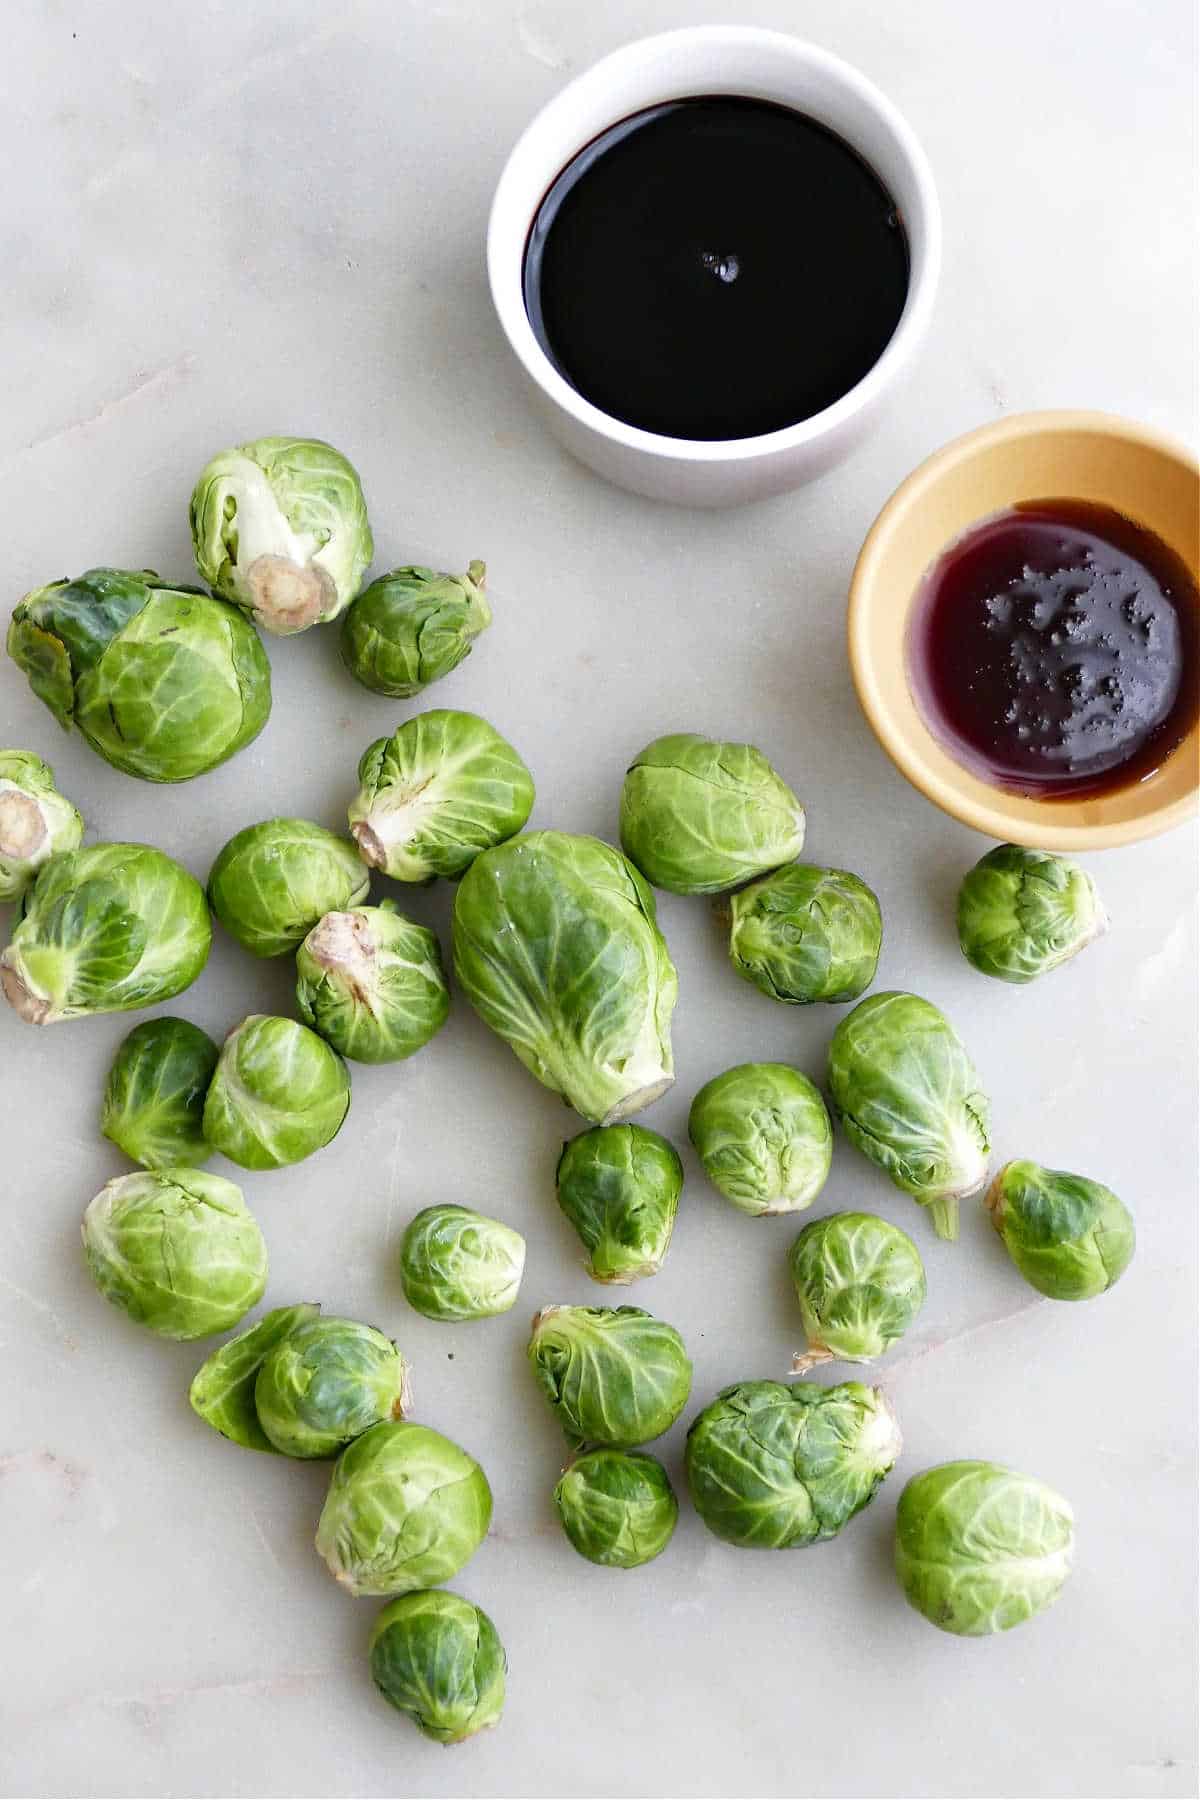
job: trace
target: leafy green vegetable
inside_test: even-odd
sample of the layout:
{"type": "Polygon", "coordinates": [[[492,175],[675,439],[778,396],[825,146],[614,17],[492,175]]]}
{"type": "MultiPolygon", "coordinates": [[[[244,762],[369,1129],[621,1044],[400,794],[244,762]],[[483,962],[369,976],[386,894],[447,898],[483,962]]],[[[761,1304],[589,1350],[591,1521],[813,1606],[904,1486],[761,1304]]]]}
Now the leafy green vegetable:
{"type": "Polygon", "coordinates": [[[253,955],[269,957],[293,953],[311,929],[329,912],[356,907],[367,898],[370,878],[349,841],[309,821],[279,817],[245,827],[225,844],[213,865],[208,882],[208,897],[214,913],[227,931],[253,955]]]}
{"type": "Polygon", "coordinates": [[[425,567],[402,567],[375,579],[353,602],[344,617],[340,639],[342,659],[352,675],[371,691],[398,698],[410,698],[455,669],[470,652],[477,637],[490,625],[492,616],[484,590],[485,564],[473,560],[464,576],[442,574],[425,567]]]}
{"type": "Polygon", "coordinates": [[[652,1440],[667,1430],[685,1406],[690,1391],[692,1368],[682,1338],[674,1328],[639,1308],[625,1307],[614,1309],[559,1305],[545,1308],[535,1317],[528,1352],[535,1376],[571,1441],[622,1448],[652,1440]]]}
{"type": "Polygon", "coordinates": [[[670,1245],[683,1181],[683,1164],[666,1138],[637,1124],[598,1126],[565,1143],[557,1166],[556,1185],[559,1206],[574,1226],[589,1254],[586,1267],[596,1281],[621,1284],[659,1272],[670,1245]]]}
{"type": "Polygon", "coordinates": [[[796,1374],[826,1361],[869,1362],[900,1338],[917,1317],[926,1296],[925,1272],[917,1247],[904,1231],[882,1219],[862,1212],[840,1212],[810,1222],[796,1238],[788,1258],[808,1342],[807,1351],[792,1362],[796,1374]]]}
{"type": "Polygon", "coordinates": [[[451,1004],[436,934],[402,915],[393,902],[385,900],[378,906],[328,912],[309,932],[297,952],[297,1001],[302,1018],[342,1055],[368,1064],[403,1060],[422,1048],[444,1024],[451,1004]]]}
{"type": "Polygon", "coordinates": [[[855,1000],[874,981],[882,939],[882,923],[878,901],[870,888],[851,872],[795,863],[771,873],[731,896],[730,957],[737,972],[771,997],[789,1004],[855,1000]]]}
{"type": "Polygon", "coordinates": [[[100,1130],[132,1159],[146,1167],[196,1166],[206,1161],[212,1151],[203,1134],[204,1101],[218,1058],[218,1048],[201,1028],[179,1018],[161,1017],[137,1025],[121,1043],[108,1075],[101,1109],[100,1130]]]}
{"type": "Polygon", "coordinates": [[[402,1418],[410,1403],[408,1363],[392,1341],[374,1327],[344,1318],[316,1317],[296,1326],[269,1349],[259,1367],[254,1390],[255,1411],[263,1432],[277,1450],[296,1458],[328,1458],[379,1421],[402,1418]]]}
{"type": "Polygon", "coordinates": [[[695,1096],[689,1114],[689,1137],[711,1181],[732,1204],[747,1214],[763,1216],[803,1210],[814,1202],[827,1179],[832,1157],[832,1130],[826,1108],[813,1082],[791,1066],[772,1062],[739,1065],[710,1080],[695,1096]]]}
{"type": "Polygon", "coordinates": [[[0,904],[20,900],[35,879],[37,872],[50,857],[75,850],[81,844],[84,826],[82,816],[70,801],[55,788],[53,769],[34,753],[18,750],[0,750],[0,904]]]}
{"type": "Polygon", "coordinates": [[[472,1319],[503,1314],[514,1305],[524,1269],[526,1246],[522,1235],[501,1223],[460,1205],[440,1204],[420,1210],[405,1230],[400,1253],[400,1274],[405,1296],[414,1309],[429,1318],[445,1321],[472,1319]]]}
{"type": "Polygon", "coordinates": [[[315,1033],[293,1020],[265,1015],[250,1015],[226,1037],[205,1102],[203,1125],[207,1141],[244,1169],[273,1169],[300,1161],[331,1142],[341,1127],[350,1104],[349,1077],[342,1059],[315,1033]]]}
{"type": "Polygon", "coordinates": [[[385,1699],[412,1719],[424,1735],[443,1745],[456,1744],[499,1722],[504,1705],[506,1656],[492,1622],[482,1610],[450,1592],[427,1590],[406,1594],[387,1604],[376,1621],[369,1646],[372,1678],[385,1699]]]}
{"type": "Polygon", "coordinates": [[[1026,983],[1066,962],[1107,929],[1108,919],[1092,878],[1076,863],[1065,856],[1004,844],[986,854],[965,877],[958,895],[957,922],[960,945],[967,960],[982,973],[1017,984],[1026,983]]]}
{"type": "Polygon", "coordinates": [[[600,1448],[578,1458],[567,1467],[554,1490],[555,1506],[568,1539],[579,1554],[598,1565],[625,1569],[638,1567],[654,1559],[666,1548],[678,1520],[678,1503],[664,1467],[655,1458],[642,1452],[600,1448]]]}
{"type": "Polygon", "coordinates": [[[1073,1301],[1087,1299],[1106,1292],[1123,1275],[1135,1252],[1135,1226],[1128,1209],[1110,1189],[1083,1176],[1047,1169],[1032,1161],[1024,1160],[1008,1162],[995,1178],[986,1198],[993,1222],[1018,1270],[1035,1289],[1053,1299],[1073,1301]]]}
{"type": "Polygon", "coordinates": [[[320,1315],[318,1303],[300,1303],[267,1312],[258,1322],[221,1345],[204,1361],[192,1381],[188,1398],[195,1413],[223,1437],[240,1446],[274,1454],[278,1451],[260,1424],[255,1405],[255,1384],[259,1370],[267,1354],[296,1328],[320,1315]]]}

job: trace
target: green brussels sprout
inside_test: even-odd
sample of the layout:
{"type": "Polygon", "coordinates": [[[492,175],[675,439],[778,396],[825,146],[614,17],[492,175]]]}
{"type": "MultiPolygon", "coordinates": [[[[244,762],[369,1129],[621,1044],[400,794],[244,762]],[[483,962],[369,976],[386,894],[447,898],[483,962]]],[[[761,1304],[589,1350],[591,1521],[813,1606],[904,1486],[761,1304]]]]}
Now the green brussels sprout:
{"type": "Polygon", "coordinates": [[[1070,1571],[1074,1546],[1074,1515],[1069,1503],[1044,1483],[990,1462],[964,1460],[942,1464],[919,1473],[908,1482],[899,1499],[895,1535],[895,1567],[908,1603],[939,1629],[961,1636],[984,1636],[1020,1625],[1054,1603],[1070,1571]]]}
{"type": "Polygon", "coordinates": [[[907,992],[882,992],[859,1003],[837,1026],[829,1049],[828,1082],[834,1110],[852,1144],[886,1172],[893,1183],[928,1208],[937,1236],[952,1240],[958,1236],[958,1199],[976,1193],[987,1180],[990,1103],[966,1050],[946,1017],[932,1003],[907,992]]]}
{"type": "Polygon", "coordinates": [[[436,934],[405,917],[389,899],[377,905],[327,913],[309,932],[297,952],[297,1000],[301,1017],[345,1057],[367,1063],[400,1061],[420,1050],[445,1023],[451,1005],[436,934]]]}
{"type": "Polygon", "coordinates": [[[196,588],[161,581],[153,572],[98,568],[28,593],[15,609],[8,633],[8,652],[64,729],[74,722],[93,749],[117,770],[160,784],[188,780],[219,765],[257,737],[267,721],[271,705],[270,664],[253,626],[235,609],[196,588]]]}
{"type": "Polygon", "coordinates": [[[625,1306],[616,1309],[558,1305],[545,1308],[534,1317],[528,1354],[537,1379],[571,1442],[625,1448],[653,1440],[668,1430],[687,1403],[693,1370],[682,1339],[674,1328],[641,1309],[625,1306]]]}
{"type": "Polygon", "coordinates": [[[189,1401],[196,1414],[223,1437],[243,1447],[278,1455],[279,1451],[260,1425],[255,1405],[255,1386],[259,1370],[267,1354],[293,1331],[320,1314],[318,1303],[300,1303],[268,1312],[262,1319],[214,1350],[197,1371],[189,1390],[189,1401]]]}
{"type": "Polygon", "coordinates": [[[411,1403],[408,1364],[395,1344],[374,1327],[343,1318],[318,1317],[297,1326],[265,1353],[255,1381],[254,1404],[260,1427],[276,1449],[289,1456],[310,1459],[330,1457],[378,1421],[402,1418],[411,1403]]]}
{"type": "Polygon", "coordinates": [[[0,905],[21,899],[43,864],[52,856],[76,850],[81,842],[85,823],[75,806],[55,788],[53,769],[34,753],[17,750],[0,750],[0,905]]]}
{"type": "Polygon", "coordinates": [[[25,1021],[36,1024],[148,1006],[174,997],[190,985],[205,967],[211,943],[211,925],[201,885],[175,861],[150,845],[102,843],[56,856],[43,866],[24,898],[21,916],[0,959],[0,984],[8,1001],[25,1021]]]}
{"type": "Polygon", "coordinates": [[[585,1265],[594,1280],[621,1285],[659,1272],[670,1246],[683,1180],[683,1166],[673,1146],[658,1134],[634,1123],[590,1128],[564,1145],[555,1173],[558,1204],[577,1232],[589,1254],[585,1265]]]}
{"type": "Polygon", "coordinates": [[[467,1453],[432,1428],[405,1421],[387,1421],[372,1426],[343,1451],[334,1467],[330,1488],[319,1521],[315,1546],[337,1580],[354,1595],[402,1593],[439,1584],[455,1576],[486,1537],[492,1513],[492,1493],[482,1469],[467,1453]]]}
{"type": "Polygon", "coordinates": [[[405,1231],[400,1248],[400,1278],[406,1298],[414,1309],[430,1319],[453,1321],[495,1316],[509,1311],[515,1302],[524,1270],[526,1246],[521,1234],[496,1220],[459,1205],[439,1204],[418,1211],[405,1231]]]}
{"type": "Polygon", "coordinates": [[[200,474],[190,501],[190,522],[196,565],[202,577],[215,591],[251,614],[264,630],[287,636],[339,616],[358,592],[375,550],[362,489],[352,464],[329,444],[315,439],[269,437],[217,454],[200,474]]]}
{"type": "Polygon", "coordinates": [[[123,1041],[110,1068],[102,1103],[100,1123],[101,1133],[144,1167],[196,1166],[207,1160],[212,1151],[203,1133],[203,1116],[206,1093],[218,1060],[218,1048],[202,1029],[178,1017],[159,1017],[136,1026],[123,1041]]]}
{"type": "Polygon", "coordinates": [[[515,749],[487,722],[474,714],[441,709],[419,714],[368,747],[358,766],[360,789],[349,809],[350,830],[364,862],[401,882],[424,882],[438,876],[454,879],[462,875],[480,853],[521,831],[535,801],[532,775],[515,749]]]}
{"type": "Polygon", "coordinates": [[[741,1064],[710,1080],[695,1096],[689,1113],[688,1134],[710,1180],[736,1208],[755,1217],[802,1211],[812,1204],[827,1180],[832,1158],[832,1128],[821,1094],[809,1079],[790,1065],[775,1063],[741,1064]]]}
{"type": "Polygon", "coordinates": [[[578,1554],[601,1566],[629,1569],[650,1562],[666,1548],[678,1520],[678,1503],[665,1469],[654,1457],[642,1452],[602,1448],[583,1455],[567,1467],[554,1490],[554,1502],[567,1537],[578,1554]]]}
{"type": "Polygon", "coordinates": [[[405,1594],[387,1604],[376,1621],[370,1639],[370,1668],[375,1685],[390,1704],[410,1717],[424,1735],[445,1746],[458,1743],[500,1722],[505,1696],[506,1657],[493,1623],[482,1610],[449,1591],[424,1590],[405,1594]]]}
{"type": "Polygon", "coordinates": [[[731,896],[730,957],[736,971],[770,997],[791,1004],[856,1000],[874,980],[882,941],[882,922],[878,900],[870,888],[851,872],[796,863],[776,871],[731,896]]]}
{"type": "Polygon", "coordinates": [[[710,740],[688,732],[657,738],[638,755],[625,776],[620,803],[620,839],[622,848],[652,885],[680,894],[716,893],[732,888],[796,858],[804,845],[805,810],[763,754],[753,746],[710,740]]]}
{"type": "Polygon", "coordinates": [[[831,1538],[869,1502],[897,1459],[901,1445],[899,1426],[883,1392],[855,1381],[828,1387],[809,1382],[747,1381],[727,1388],[691,1422],[686,1443],[686,1469],[693,1502],[705,1526],[717,1536],[740,1547],[789,1549],[831,1538]]]}
{"type": "Polygon", "coordinates": [[[669,1088],[674,1079],[670,1026],[677,995],[677,975],[657,923],[653,894],[622,854],[595,838],[542,830],[526,834],[479,856],[457,891],[453,915],[454,966],[458,980],[472,1006],[538,1080],[557,1093],[590,1123],[613,1124],[644,1108],[669,1088]]]}
{"type": "Polygon", "coordinates": [[[251,953],[263,958],[291,954],[326,913],[358,906],[368,895],[370,878],[350,842],[316,824],[300,819],[276,818],[245,827],[225,844],[212,866],[208,882],[209,902],[222,927],[251,953]]]}
{"type": "Polygon", "coordinates": [[[250,1015],[229,1033],[223,1045],[204,1106],[203,1129],[210,1144],[244,1169],[273,1169],[299,1162],[331,1142],[341,1127],[350,1104],[350,1082],[343,1060],[318,1035],[294,1020],[266,1015],[250,1015]]]}
{"type": "Polygon", "coordinates": [[[1092,878],[1075,862],[1064,856],[1005,843],[986,854],[964,878],[958,894],[957,925],[960,945],[965,958],[981,973],[1022,985],[1063,964],[1107,930],[1108,918],[1092,878]]]}
{"type": "Polygon", "coordinates": [[[375,579],[351,605],[344,616],[340,637],[341,656],[349,672],[369,690],[395,698],[410,698],[455,669],[469,654],[477,637],[491,624],[492,615],[484,590],[485,564],[472,560],[465,575],[443,574],[422,566],[401,567],[375,579]]]}
{"type": "Polygon", "coordinates": [[[926,1275],[917,1247],[904,1231],[879,1217],[861,1212],[843,1212],[812,1221],[797,1236],[788,1257],[807,1340],[807,1351],[793,1359],[793,1372],[801,1374],[817,1364],[834,1360],[863,1364],[879,1356],[903,1335],[919,1313],[926,1297],[926,1275]]]}
{"type": "Polygon", "coordinates": [[[1110,1189],[1083,1176],[1047,1169],[1032,1161],[1020,1160],[1007,1163],[995,1178],[985,1198],[993,1223],[1018,1270],[1035,1289],[1052,1299],[1073,1301],[1089,1299],[1105,1292],[1119,1280],[1132,1259],[1135,1247],[1135,1224],[1127,1208],[1110,1189]]]}
{"type": "Polygon", "coordinates": [[[85,1257],[94,1282],[104,1298],[123,1310],[130,1319],[165,1337],[187,1341],[230,1329],[261,1299],[267,1280],[267,1250],[261,1231],[236,1184],[207,1172],[183,1168],[136,1172],[110,1180],[88,1205],[81,1225],[85,1257]]]}

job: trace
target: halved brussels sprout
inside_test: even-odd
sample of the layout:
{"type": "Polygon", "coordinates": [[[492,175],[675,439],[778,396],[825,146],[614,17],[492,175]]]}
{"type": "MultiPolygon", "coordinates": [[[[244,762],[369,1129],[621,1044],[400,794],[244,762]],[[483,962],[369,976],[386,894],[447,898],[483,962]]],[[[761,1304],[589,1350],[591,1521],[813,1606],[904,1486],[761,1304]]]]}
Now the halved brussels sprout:
{"type": "Polygon", "coordinates": [[[850,872],[796,863],[776,871],[731,896],[730,956],[736,971],[770,997],[789,1004],[855,1000],[874,981],[882,939],[882,921],[877,898],[867,885],[850,872]]]}
{"type": "Polygon", "coordinates": [[[832,1160],[832,1128],[823,1100],[813,1082],[789,1064],[755,1063],[739,1065],[710,1080],[695,1096],[689,1114],[688,1134],[710,1180],[736,1208],[755,1217],[802,1211],[812,1204],[826,1182],[832,1160]]]}
{"type": "Polygon", "coordinates": [[[403,1595],[385,1606],[372,1629],[369,1654],[372,1678],[385,1700],[411,1718],[424,1735],[445,1746],[458,1743],[500,1722],[505,1696],[506,1655],[491,1620],[480,1608],[447,1591],[425,1590],[403,1595]]]}
{"type": "Polygon", "coordinates": [[[843,1212],[810,1222],[797,1236],[788,1257],[807,1339],[807,1351],[793,1359],[793,1371],[798,1374],[826,1361],[867,1362],[884,1353],[910,1327],[926,1299],[926,1277],[917,1247],[904,1231],[879,1217],[861,1212],[843,1212]]]}
{"type": "Polygon", "coordinates": [[[555,1506],[568,1539],[579,1554],[601,1566],[629,1569],[649,1563],[666,1548],[678,1520],[678,1503],[665,1469],[655,1458],[643,1452],[601,1448],[581,1456],[567,1467],[553,1491],[555,1506]]]}
{"type": "Polygon", "coordinates": [[[297,1001],[302,1018],[344,1056],[367,1064],[403,1060],[425,1046],[446,1021],[450,1000],[436,934],[402,915],[393,902],[386,900],[379,905],[329,912],[311,929],[297,952],[297,1001]]]}
{"type": "Polygon", "coordinates": [[[226,1037],[207,1095],[203,1123],[207,1141],[244,1169],[269,1170],[301,1161],[329,1143],[338,1133],[350,1105],[350,1080],[342,1059],[315,1033],[293,1020],[266,1015],[250,1015],[226,1037]]]}
{"type": "Polygon", "coordinates": [[[403,1417],[411,1402],[408,1364],[394,1342],[374,1327],[344,1318],[318,1317],[297,1326],[266,1352],[256,1379],[253,1402],[261,1429],[277,1450],[296,1459],[331,1457],[375,1423],[403,1417]]]}
{"type": "Polygon", "coordinates": [[[565,1143],[556,1169],[556,1187],[559,1206],[574,1226],[589,1254],[586,1266],[596,1281],[622,1285],[659,1272],[670,1245],[683,1181],[683,1168],[677,1152],[664,1137],[637,1124],[598,1126],[565,1143]]]}
{"type": "Polygon", "coordinates": [[[202,1131],[205,1098],[218,1058],[218,1048],[202,1029],[181,1018],[159,1017],[136,1026],[123,1041],[109,1070],[101,1110],[100,1131],[134,1161],[148,1168],[200,1165],[213,1153],[202,1131]]]}
{"type": "Polygon", "coordinates": [[[434,1320],[451,1321],[494,1316],[509,1311],[515,1302],[524,1269],[526,1247],[520,1233],[467,1207],[441,1203],[418,1212],[405,1231],[400,1250],[400,1278],[406,1298],[416,1311],[434,1320]]]}
{"type": "Polygon", "coordinates": [[[37,871],[52,856],[75,850],[82,841],[84,822],[76,807],[55,788],[53,769],[34,753],[18,750],[0,750],[0,904],[19,900],[34,881],[37,871]]]}
{"type": "Polygon", "coordinates": [[[315,1303],[302,1303],[269,1311],[263,1318],[219,1347],[202,1363],[191,1384],[188,1401],[198,1416],[223,1437],[240,1446],[274,1454],[280,1453],[259,1422],[255,1404],[255,1386],[259,1370],[267,1354],[293,1331],[319,1315],[320,1305],[315,1303]]]}
{"type": "Polygon", "coordinates": [[[687,1403],[693,1370],[682,1339],[676,1329],[640,1309],[625,1306],[615,1309],[557,1305],[545,1308],[534,1317],[528,1354],[537,1379],[570,1441],[623,1448],[653,1440],[669,1429],[687,1403]]]}
{"type": "Polygon", "coordinates": [[[472,560],[465,575],[444,574],[421,566],[401,567],[375,579],[352,604],[344,616],[340,638],[341,656],[350,673],[370,691],[398,698],[410,698],[455,669],[470,652],[476,638],[490,625],[492,614],[484,592],[485,564],[472,560]]]}
{"type": "Polygon", "coordinates": [[[1135,1250],[1135,1224],[1127,1208],[1109,1188],[1082,1176],[1045,1168],[1032,1161],[1022,1160],[1008,1162],[996,1176],[985,1199],[994,1225],[1018,1270],[1035,1289],[1052,1299],[1078,1301],[1104,1294],[1123,1275],[1135,1250]]]}
{"type": "Polygon", "coordinates": [[[985,855],[965,877],[958,894],[957,923],[959,940],[964,956],[981,973],[1021,985],[1063,964],[1107,930],[1108,918],[1093,881],[1081,866],[1064,856],[1005,843],[985,855]]]}
{"type": "Polygon", "coordinates": [[[370,878],[349,841],[309,821],[279,817],[245,827],[225,844],[213,865],[208,880],[208,899],[217,918],[228,932],[255,956],[272,957],[291,953],[326,913],[355,907],[368,896],[370,878]]]}

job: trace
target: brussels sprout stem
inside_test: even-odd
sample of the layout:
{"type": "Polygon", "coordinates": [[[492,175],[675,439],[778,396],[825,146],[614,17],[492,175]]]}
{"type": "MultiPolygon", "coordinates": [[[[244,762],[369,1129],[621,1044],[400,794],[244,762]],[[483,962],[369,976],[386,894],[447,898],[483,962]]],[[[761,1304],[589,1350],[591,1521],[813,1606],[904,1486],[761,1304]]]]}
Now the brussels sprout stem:
{"type": "Polygon", "coordinates": [[[246,585],[252,599],[255,617],[264,629],[275,634],[286,635],[305,629],[319,620],[326,609],[336,605],[336,591],[326,571],[311,565],[301,567],[286,557],[275,555],[260,555],[246,569],[246,585]]]}
{"type": "Polygon", "coordinates": [[[959,1197],[955,1195],[948,1195],[929,1203],[928,1209],[937,1237],[951,1242],[957,1240],[959,1232],[959,1197]]]}
{"type": "Polygon", "coordinates": [[[27,986],[17,970],[5,964],[0,970],[0,983],[7,1001],[24,1021],[37,1025],[42,1025],[50,1021],[52,1016],[52,1004],[49,998],[36,995],[27,986]]]}
{"type": "Polygon", "coordinates": [[[1005,1170],[1003,1167],[994,1178],[984,1195],[984,1203],[992,1223],[997,1232],[1002,1232],[1002,1184],[1005,1170]]]}
{"type": "Polygon", "coordinates": [[[0,857],[17,861],[29,861],[42,849],[48,834],[44,816],[36,800],[14,788],[8,791],[0,791],[0,857]]]}
{"type": "Polygon", "coordinates": [[[392,1407],[391,1417],[396,1420],[406,1417],[412,1410],[412,1393],[411,1366],[407,1359],[400,1356],[400,1388],[392,1407]]]}
{"type": "Polygon", "coordinates": [[[795,1354],[792,1359],[791,1372],[796,1375],[804,1375],[812,1368],[835,1360],[833,1353],[822,1345],[811,1345],[805,1352],[795,1354]]]}
{"type": "Polygon", "coordinates": [[[467,573],[468,579],[479,589],[484,589],[486,578],[486,566],[483,561],[473,560],[468,564],[467,573]]]}

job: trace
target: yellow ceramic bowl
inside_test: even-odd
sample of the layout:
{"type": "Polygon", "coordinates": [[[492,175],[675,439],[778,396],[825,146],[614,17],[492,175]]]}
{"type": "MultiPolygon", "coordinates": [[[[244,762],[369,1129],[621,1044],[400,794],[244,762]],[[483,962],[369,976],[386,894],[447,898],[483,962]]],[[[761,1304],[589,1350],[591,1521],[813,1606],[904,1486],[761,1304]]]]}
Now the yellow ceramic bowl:
{"type": "Polygon", "coordinates": [[[909,476],[886,504],[862,547],[851,582],[848,623],[850,663],[860,702],[881,745],[906,777],[943,811],[994,838],[1033,847],[1065,850],[1105,848],[1132,842],[1173,828],[1195,812],[1200,773],[1200,745],[1196,729],[1147,779],[1110,793],[1075,800],[1037,800],[994,788],[958,763],[925,724],[910,691],[906,671],[908,617],[924,572],[946,546],[974,522],[1019,502],[1065,497],[1108,505],[1159,535],[1200,579],[1200,472],[1194,459],[1178,445],[1143,426],[1098,412],[1050,411],[1012,416],[969,433],[941,449],[909,476]]]}

